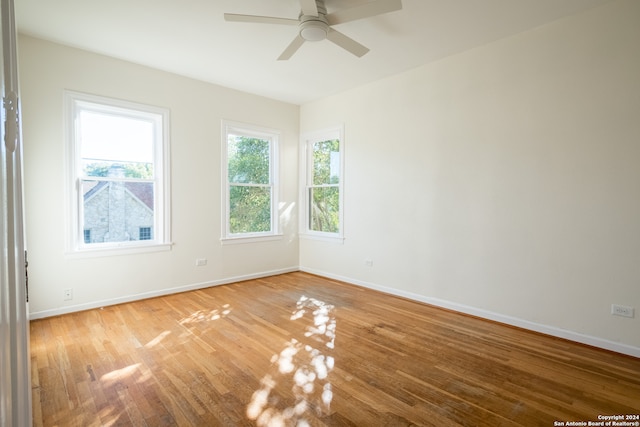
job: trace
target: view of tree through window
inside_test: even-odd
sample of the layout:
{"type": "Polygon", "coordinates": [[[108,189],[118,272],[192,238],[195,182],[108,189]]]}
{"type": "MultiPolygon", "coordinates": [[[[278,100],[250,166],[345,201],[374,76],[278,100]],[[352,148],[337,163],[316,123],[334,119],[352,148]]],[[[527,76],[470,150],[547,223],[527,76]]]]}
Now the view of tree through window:
{"type": "Polygon", "coordinates": [[[340,225],[340,195],[339,191],[340,177],[340,141],[335,139],[311,143],[312,155],[312,168],[311,185],[309,185],[309,229],[315,231],[338,233],[340,225]]]}
{"type": "MultiPolygon", "coordinates": [[[[123,169],[125,179],[126,178],[140,178],[149,179],[153,178],[153,165],[150,163],[118,163],[117,165],[123,169]]],[[[94,161],[86,162],[83,166],[83,171],[84,175],[94,177],[104,177],[108,176],[110,168],[115,164],[112,162],[103,162],[92,160],[94,161]]]]}
{"type": "Polygon", "coordinates": [[[228,221],[230,234],[251,233],[263,233],[272,231],[272,218],[271,141],[242,135],[228,134],[227,149],[227,162],[229,190],[229,212],[228,221]]]}

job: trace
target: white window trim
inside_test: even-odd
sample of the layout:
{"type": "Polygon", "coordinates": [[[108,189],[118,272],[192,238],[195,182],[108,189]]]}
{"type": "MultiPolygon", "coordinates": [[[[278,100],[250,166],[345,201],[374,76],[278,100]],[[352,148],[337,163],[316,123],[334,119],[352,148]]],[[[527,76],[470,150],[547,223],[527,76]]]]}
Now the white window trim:
{"type": "Polygon", "coordinates": [[[345,241],[344,226],[344,175],[345,153],[344,125],[340,125],[321,130],[306,132],[301,135],[300,152],[300,157],[299,161],[300,167],[300,190],[299,197],[300,205],[299,214],[300,218],[299,227],[299,236],[302,238],[341,244],[345,241]],[[339,192],[339,233],[322,232],[309,229],[309,183],[311,179],[312,170],[310,152],[310,145],[316,142],[330,140],[337,139],[340,141],[340,169],[339,192]]]}
{"type": "Polygon", "coordinates": [[[280,230],[279,199],[279,143],[281,132],[275,129],[226,120],[222,120],[221,127],[221,163],[222,203],[221,244],[238,244],[280,240],[284,237],[280,230]],[[270,157],[271,199],[271,231],[255,233],[231,233],[229,223],[230,208],[229,203],[228,158],[228,133],[238,134],[267,140],[271,141],[270,157]]]}
{"type": "Polygon", "coordinates": [[[66,211],[65,232],[66,236],[65,255],[69,257],[96,257],[171,250],[170,185],[170,114],[169,109],[122,100],[72,91],[64,90],[65,136],[65,201],[66,211]],[[144,115],[149,113],[157,115],[161,118],[162,140],[154,142],[154,171],[157,190],[154,195],[154,225],[155,235],[153,240],[107,243],[94,243],[89,245],[84,243],[84,232],[81,221],[80,212],[82,204],[82,196],[80,188],[80,149],[77,138],[75,122],[78,111],[82,104],[98,104],[103,112],[112,108],[113,111],[130,110],[144,115]],[[161,150],[157,149],[160,144],[161,150]]]}

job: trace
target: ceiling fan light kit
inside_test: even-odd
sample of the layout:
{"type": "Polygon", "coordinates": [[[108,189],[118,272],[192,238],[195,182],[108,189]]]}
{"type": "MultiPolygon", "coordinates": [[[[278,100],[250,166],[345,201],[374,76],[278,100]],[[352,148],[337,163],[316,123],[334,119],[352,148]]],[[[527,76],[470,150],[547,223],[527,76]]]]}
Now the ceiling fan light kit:
{"type": "Polygon", "coordinates": [[[327,23],[322,21],[315,19],[301,22],[299,27],[300,29],[299,33],[302,38],[306,41],[314,42],[317,41],[321,41],[327,38],[327,35],[329,27],[327,23]]]}
{"type": "Polygon", "coordinates": [[[369,49],[342,33],[332,28],[331,26],[395,11],[402,8],[401,0],[379,0],[328,14],[323,0],[300,0],[301,11],[297,20],[286,18],[251,15],[245,15],[225,13],[224,18],[228,21],[255,23],[261,23],[298,26],[298,34],[291,43],[280,56],[277,60],[288,60],[306,41],[315,42],[327,39],[356,56],[360,57],[367,53],[369,49]]]}

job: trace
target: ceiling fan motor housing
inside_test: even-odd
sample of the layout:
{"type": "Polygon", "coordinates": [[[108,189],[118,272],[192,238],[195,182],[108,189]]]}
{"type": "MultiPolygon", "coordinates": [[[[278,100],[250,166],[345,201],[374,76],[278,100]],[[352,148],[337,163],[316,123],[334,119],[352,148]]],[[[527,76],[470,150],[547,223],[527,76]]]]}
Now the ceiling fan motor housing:
{"type": "Polygon", "coordinates": [[[328,24],[324,18],[316,17],[309,17],[305,16],[299,25],[299,32],[301,37],[307,41],[321,41],[326,39],[329,28],[328,24]],[[304,20],[304,18],[309,18],[311,19],[304,20]]]}
{"type": "Polygon", "coordinates": [[[329,29],[329,25],[325,16],[327,11],[323,0],[317,0],[316,3],[318,12],[318,16],[308,15],[300,15],[299,33],[302,38],[307,41],[321,41],[326,39],[329,29]]]}

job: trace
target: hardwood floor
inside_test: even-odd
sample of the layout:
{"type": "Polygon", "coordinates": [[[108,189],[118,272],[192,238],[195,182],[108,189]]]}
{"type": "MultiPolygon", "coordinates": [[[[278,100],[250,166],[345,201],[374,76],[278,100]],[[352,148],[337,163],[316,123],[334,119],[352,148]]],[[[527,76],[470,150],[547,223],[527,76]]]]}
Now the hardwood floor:
{"type": "Polygon", "coordinates": [[[31,334],[34,425],[50,426],[146,425],[151,426],[248,426],[396,426],[415,425],[454,426],[551,426],[570,421],[597,422],[599,415],[640,415],[640,359],[625,356],[459,314],[304,273],[293,273],[33,321],[31,334]]]}

